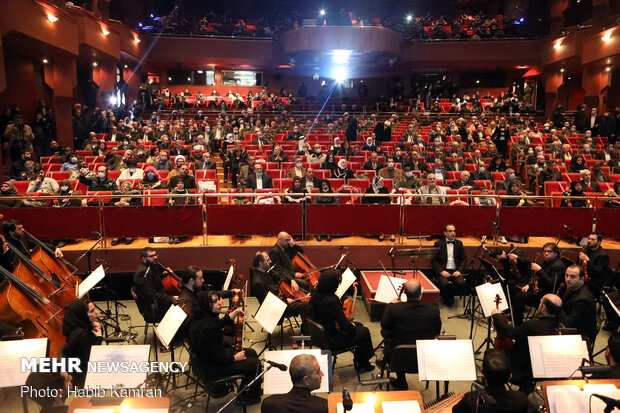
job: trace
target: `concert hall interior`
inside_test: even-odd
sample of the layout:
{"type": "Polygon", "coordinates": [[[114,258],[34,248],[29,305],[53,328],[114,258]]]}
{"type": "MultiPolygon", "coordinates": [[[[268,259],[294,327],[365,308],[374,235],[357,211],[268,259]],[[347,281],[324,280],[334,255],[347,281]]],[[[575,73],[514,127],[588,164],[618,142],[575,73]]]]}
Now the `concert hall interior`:
{"type": "Polygon", "coordinates": [[[259,2],[248,0],[4,0],[0,2],[0,240],[0,398],[3,412],[161,412],[340,413],[352,411],[491,412],[586,411],[592,393],[592,413],[620,404],[620,80],[620,2],[612,0],[274,0],[259,2]],[[148,371],[111,374],[85,369],[89,361],[151,363],[148,371]],[[76,362],[84,371],[45,371],[45,357],[76,362]],[[157,366],[186,366],[179,372],[154,371],[157,366]],[[108,395],[82,393],[99,385],[108,395]]]}

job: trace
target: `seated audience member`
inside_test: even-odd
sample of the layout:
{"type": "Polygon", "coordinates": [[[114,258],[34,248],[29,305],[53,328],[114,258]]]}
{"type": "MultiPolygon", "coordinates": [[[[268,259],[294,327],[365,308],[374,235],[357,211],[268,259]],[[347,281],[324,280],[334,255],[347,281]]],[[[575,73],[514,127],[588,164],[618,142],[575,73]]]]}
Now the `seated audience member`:
{"type": "Polygon", "coordinates": [[[521,182],[514,180],[508,184],[508,189],[506,195],[510,196],[514,198],[506,198],[502,200],[502,206],[509,206],[516,207],[525,206],[529,206],[532,204],[525,199],[525,194],[521,188],[521,182]],[[520,196],[522,198],[515,198],[520,196]]]}
{"type": "Polygon", "coordinates": [[[282,152],[282,147],[278,144],[276,144],[268,157],[268,162],[280,162],[278,163],[287,162],[288,160],[288,156],[282,152]]]}
{"type": "MultiPolygon", "coordinates": [[[[188,343],[195,361],[199,365],[197,369],[200,379],[208,383],[219,378],[239,374],[244,376],[241,385],[242,387],[250,383],[260,371],[261,365],[256,352],[248,348],[236,353],[230,340],[226,340],[222,331],[224,327],[231,326],[238,315],[243,314],[243,308],[238,308],[219,318],[223,305],[223,299],[216,291],[201,292],[198,297],[198,305],[194,311],[188,327],[188,343]]],[[[244,404],[252,405],[260,402],[261,390],[261,379],[240,396],[244,404]]]]}
{"type": "Polygon", "coordinates": [[[347,159],[339,159],[338,163],[336,168],[331,170],[331,177],[338,179],[344,179],[346,184],[349,179],[355,178],[355,173],[349,168],[347,159]]]}
{"type": "Polygon", "coordinates": [[[476,411],[480,413],[527,413],[529,410],[529,402],[526,394],[515,390],[506,390],[506,386],[511,376],[511,367],[510,362],[506,356],[501,352],[496,350],[488,350],[485,354],[481,369],[487,385],[481,390],[469,391],[452,409],[452,413],[468,413],[476,411]]]}
{"type": "Polygon", "coordinates": [[[138,189],[143,190],[150,190],[165,189],[165,184],[161,179],[158,171],[153,167],[153,166],[149,165],[145,167],[142,180],[138,183],[138,189]]]}
{"type": "Polygon", "coordinates": [[[413,173],[410,166],[405,166],[402,174],[398,180],[394,179],[394,188],[402,188],[411,190],[415,190],[422,186],[423,182],[418,176],[413,173]]]}
{"type": "Polygon", "coordinates": [[[452,185],[452,189],[465,190],[469,191],[473,190],[477,190],[480,188],[474,181],[471,177],[470,173],[467,171],[461,171],[459,179],[455,180],[452,185]]]}
{"type": "Polygon", "coordinates": [[[216,163],[212,161],[210,152],[204,152],[199,159],[196,159],[195,164],[195,170],[217,170],[216,163]]]}
{"type": "Polygon", "coordinates": [[[314,356],[309,354],[301,354],[294,357],[291,361],[289,368],[289,372],[293,386],[289,393],[272,395],[263,400],[261,407],[261,413],[279,413],[283,412],[294,413],[328,413],[328,408],[327,399],[312,395],[311,392],[320,388],[324,374],[321,370],[318,362],[314,356]]]}
{"type": "Polygon", "coordinates": [[[507,168],[504,160],[502,156],[498,155],[493,158],[490,163],[489,168],[488,167],[489,172],[503,172],[507,171],[507,168]]]}
{"type": "Polygon", "coordinates": [[[69,157],[66,163],[62,164],[60,171],[75,171],[78,167],[78,163],[79,159],[77,154],[73,151],[69,156],[69,157]]]}
{"type": "Polygon", "coordinates": [[[354,367],[361,372],[374,370],[374,366],[369,362],[374,354],[370,331],[359,322],[351,322],[345,316],[340,300],[335,293],[341,281],[341,275],[338,270],[329,268],[323,271],[310,301],[312,308],[312,319],[324,327],[332,351],[353,346],[360,346],[354,355],[354,367]]]}
{"type": "Polygon", "coordinates": [[[497,191],[505,190],[508,191],[510,185],[513,181],[518,182],[519,182],[519,186],[521,186],[519,178],[516,175],[514,169],[510,168],[507,168],[505,172],[506,179],[504,180],[499,181],[495,181],[495,186],[497,191]]]}
{"type": "Polygon", "coordinates": [[[120,170],[123,160],[123,156],[118,154],[119,149],[116,145],[110,149],[109,154],[104,157],[104,162],[109,170],[120,170]]]}
{"type": "Polygon", "coordinates": [[[169,191],[173,191],[177,186],[177,182],[183,181],[185,190],[194,189],[196,188],[195,180],[194,176],[190,173],[189,168],[187,164],[182,164],[179,168],[177,174],[172,177],[168,176],[168,187],[169,191]]]}
{"type": "Polygon", "coordinates": [[[142,180],[144,172],[142,168],[137,168],[137,161],[134,159],[129,159],[125,162],[126,168],[122,170],[119,176],[116,181],[118,187],[120,183],[125,180],[142,180]]]}
{"type": "Polygon", "coordinates": [[[452,152],[450,158],[446,163],[445,168],[448,171],[457,171],[455,172],[464,171],[465,169],[465,164],[461,161],[459,161],[459,154],[456,152],[452,152]]]}
{"type": "Polygon", "coordinates": [[[305,176],[301,179],[302,186],[306,188],[308,192],[312,192],[313,189],[317,189],[320,188],[321,179],[314,176],[314,169],[311,167],[307,167],[306,170],[305,176]]]}
{"type": "Polygon", "coordinates": [[[25,385],[34,391],[28,392],[28,396],[40,406],[40,413],[68,413],[68,406],[64,405],[67,397],[67,390],[72,387],[72,376],[65,372],[31,372],[26,379],[25,385]]]}
{"type": "MultiPolygon", "coordinates": [[[[434,173],[429,173],[427,176],[427,184],[422,186],[418,189],[418,193],[424,195],[446,195],[446,190],[442,187],[437,185],[436,177],[434,173]]],[[[447,198],[443,196],[429,196],[427,197],[423,196],[417,198],[417,202],[423,204],[436,205],[440,205],[444,204],[448,202],[447,198]]]]}
{"type": "MultiPolygon", "coordinates": [[[[386,306],[381,323],[381,332],[385,340],[385,348],[384,352],[387,363],[389,362],[394,348],[402,344],[416,344],[416,340],[432,339],[440,334],[442,325],[438,305],[421,301],[423,291],[421,284],[417,279],[412,279],[403,284],[402,294],[406,295],[407,301],[393,302],[386,306]]],[[[398,366],[391,365],[390,369],[397,372],[397,379],[389,383],[397,390],[408,390],[405,373],[398,371],[398,366]]]]}
{"type": "Polygon", "coordinates": [[[98,320],[98,313],[94,304],[89,300],[76,300],[65,308],[65,315],[62,324],[62,332],[67,341],[66,346],[63,351],[63,357],[74,357],[80,360],[81,373],[73,372],[73,381],[76,386],[83,387],[86,376],[86,367],[90,357],[91,347],[94,345],[100,345],[103,340],[101,325],[98,320]]]}
{"type": "Polygon", "coordinates": [[[591,172],[587,169],[580,170],[580,179],[582,183],[584,192],[602,192],[599,184],[597,181],[593,181],[591,172]]]}
{"type": "Polygon", "coordinates": [[[432,255],[431,262],[437,284],[440,290],[440,293],[446,305],[451,306],[454,304],[454,296],[456,292],[462,292],[465,286],[465,279],[462,273],[465,269],[467,263],[467,259],[462,242],[456,238],[456,230],[454,225],[449,224],[444,227],[444,238],[435,242],[434,246],[438,250],[432,255]]]}
{"type": "Polygon", "coordinates": [[[84,173],[84,171],[80,171],[79,182],[87,186],[89,191],[113,191],[118,188],[116,182],[112,179],[108,177],[107,168],[106,166],[98,166],[97,169],[97,174],[84,173]]]}
{"type": "Polygon", "coordinates": [[[295,177],[303,178],[305,175],[306,167],[305,169],[302,165],[302,160],[301,156],[295,156],[294,160],[294,164],[293,167],[288,170],[286,174],[287,178],[291,179],[295,177]]]}
{"type": "Polygon", "coordinates": [[[266,189],[273,188],[273,183],[272,179],[268,174],[264,173],[263,165],[256,163],[254,167],[254,173],[248,175],[247,182],[247,188],[254,190],[259,189],[266,189]]]}
{"type": "Polygon", "coordinates": [[[569,173],[578,173],[582,170],[587,169],[587,164],[584,157],[581,155],[577,155],[571,159],[571,164],[569,168],[569,173]]]}
{"type": "Polygon", "coordinates": [[[177,155],[174,159],[174,169],[171,170],[168,175],[168,179],[170,179],[180,174],[181,167],[185,165],[188,169],[188,174],[193,176],[193,174],[186,162],[186,158],[182,155],[177,155]]]}
{"type": "Polygon", "coordinates": [[[171,171],[175,165],[170,161],[168,152],[164,150],[160,150],[159,156],[154,157],[152,162],[151,165],[158,170],[164,170],[171,171]]]}
{"type": "Polygon", "coordinates": [[[374,195],[379,194],[383,194],[386,196],[369,197],[365,196],[362,200],[362,204],[388,204],[392,201],[389,196],[389,191],[384,185],[384,179],[379,176],[375,176],[372,181],[371,186],[366,189],[365,194],[372,194],[374,195]]]}
{"type": "Polygon", "coordinates": [[[35,179],[28,185],[26,192],[28,194],[33,193],[54,194],[58,189],[58,184],[56,180],[52,178],[45,177],[45,173],[41,167],[36,167],[34,171],[35,175],[35,179]]]}
{"type": "Polygon", "coordinates": [[[170,195],[176,195],[171,197],[170,196],[168,203],[174,206],[182,206],[190,204],[194,204],[195,198],[188,196],[190,192],[185,186],[185,182],[181,179],[176,180],[176,181],[176,186],[170,190],[170,195]],[[180,196],[185,195],[187,196],[180,196]]]}
{"type": "Polygon", "coordinates": [[[23,204],[22,200],[18,199],[5,199],[11,197],[18,197],[19,195],[17,190],[13,182],[9,181],[5,181],[0,187],[0,208],[12,208],[21,207],[23,204]]]}
{"type": "Polygon", "coordinates": [[[393,179],[394,181],[402,179],[403,171],[400,169],[395,167],[395,162],[393,156],[388,156],[386,160],[387,161],[387,165],[379,170],[378,173],[379,176],[385,179],[393,179]]]}
{"type": "Polygon", "coordinates": [[[329,170],[331,171],[335,169],[338,165],[335,160],[335,155],[331,153],[329,154],[328,154],[324,162],[320,165],[320,169],[323,170],[329,170]]]}
{"type": "Polygon", "coordinates": [[[496,206],[496,201],[494,198],[490,197],[484,197],[484,195],[493,195],[492,191],[490,191],[488,187],[484,186],[483,185],[480,189],[480,195],[482,196],[474,198],[474,201],[475,205],[480,206],[496,206]]]}
{"type": "Polygon", "coordinates": [[[569,190],[563,193],[564,199],[562,199],[561,206],[564,207],[588,207],[590,204],[589,200],[586,199],[586,194],[584,190],[584,186],[582,181],[572,181],[569,190]]]}
{"type": "Polygon", "coordinates": [[[305,201],[310,199],[307,189],[302,185],[302,181],[300,177],[296,176],[292,179],[291,187],[285,190],[284,203],[295,203],[299,204],[305,201]]]}
{"type": "Polygon", "coordinates": [[[319,196],[314,197],[314,203],[319,204],[328,204],[337,205],[341,203],[339,197],[333,196],[320,196],[326,194],[333,194],[333,191],[331,187],[331,183],[326,179],[322,179],[320,183],[319,191],[318,192],[319,196]]]}
{"type": "Polygon", "coordinates": [[[382,162],[378,160],[378,154],[377,152],[373,150],[370,155],[370,159],[363,165],[363,169],[366,170],[374,170],[377,174],[382,168],[386,167],[385,166],[382,162]]]}
{"type": "Polygon", "coordinates": [[[612,198],[605,202],[604,206],[608,208],[620,208],[620,179],[614,183],[613,188],[610,188],[604,195],[605,197],[612,198]]]}
{"type": "Polygon", "coordinates": [[[67,179],[62,179],[59,184],[59,189],[53,194],[61,198],[56,198],[51,201],[51,205],[55,207],[64,207],[73,206],[73,207],[82,205],[82,200],[78,198],[74,197],[74,195],[80,195],[80,191],[73,191],[71,181],[67,179]]]}

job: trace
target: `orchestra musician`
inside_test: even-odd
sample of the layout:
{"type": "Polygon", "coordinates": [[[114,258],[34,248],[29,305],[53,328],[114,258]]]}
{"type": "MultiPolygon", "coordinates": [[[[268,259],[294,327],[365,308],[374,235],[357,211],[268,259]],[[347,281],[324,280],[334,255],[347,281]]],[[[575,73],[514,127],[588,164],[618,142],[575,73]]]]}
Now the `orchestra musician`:
{"type": "MultiPolygon", "coordinates": [[[[262,304],[269,292],[280,297],[279,283],[282,279],[277,275],[277,271],[273,265],[270,256],[266,252],[260,251],[255,254],[253,261],[253,268],[250,270],[252,283],[252,292],[260,304],[262,304]]],[[[309,302],[297,301],[291,298],[286,298],[287,305],[284,316],[293,315],[304,315],[310,312],[311,307],[309,302]]]]}
{"type": "Polygon", "coordinates": [[[511,368],[510,363],[506,355],[499,351],[495,350],[490,350],[485,353],[481,369],[487,385],[481,390],[477,390],[466,393],[459,403],[453,407],[452,413],[469,413],[473,412],[484,413],[525,413],[529,411],[529,402],[526,394],[520,391],[506,390],[506,384],[509,380],[511,376],[511,368]]]}
{"type": "Polygon", "coordinates": [[[594,233],[589,234],[586,247],[584,251],[579,253],[579,262],[586,262],[586,269],[588,277],[587,285],[592,293],[594,297],[598,297],[606,281],[609,267],[609,256],[601,245],[602,241],[602,235],[594,232],[594,233]]]}
{"type": "Polygon", "coordinates": [[[585,272],[583,267],[576,265],[572,265],[566,269],[565,276],[565,292],[561,295],[562,301],[562,312],[560,318],[561,322],[567,327],[576,328],[580,334],[592,340],[595,338],[596,326],[596,309],[595,300],[590,290],[585,283],[585,272]]]}
{"type": "MultiPolygon", "coordinates": [[[[179,305],[183,305],[183,310],[190,316],[192,315],[194,310],[198,304],[198,293],[203,290],[204,282],[204,275],[202,269],[196,266],[189,266],[181,273],[181,277],[183,286],[179,295],[179,305]]],[[[240,289],[230,289],[228,290],[220,291],[218,292],[222,298],[230,298],[241,291],[240,289]]]]}
{"type": "Polygon", "coordinates": [[[137,298],[137,305],[149,318],[148,322],[159,323],[171,305],[177,303],[179,297],[168,294],[163,286],[162,279],[167,272],[164,266],[157,261],[158,257],[157,252],[152,247],[146,247],[141,250],[141,264],[136,271],[134,275],[134,287],[137,298]]]}
{"type": "MultiPolygon", "coordinates": [[[[17,220],[9,220],[3,223],[3,232],[7,242],[14,246],[26,256],[31,257],[31,252],[37,245],[36,243],[25,236],[24,228],[22,222],[17,220]]],[[[50,249],[53,250],[56,258],[63,258],[63,253],[59,248],[51,247],[50,245],[50,249]]]]}
{"type": "MultiPolygon", "coordinates": [[[[199,292],[198,307],[194,309],[194,313],[189,323],[188,334],[188,344],[196,358],[195,363],[199,364],[197,371],[201,379],[207,383],[211,381],[222,377],[239,374],[244,376],[241,385],[244,386],[253,380],[262,367],[255,350],[249,348],[237,351],[230,345],[230,341],[225,339],[222,329],[233,324],[238,315],[243,314],[243,309],[240,307],[219,318],[224,301],[217,291],[199,292]]],[[[261,381],[259,380],[240,396],[242,403],[249,405],[260,403],[261,394],[261,381]]]]}
{"type": "Polygon", "coordinates": [[[312,319],[324,327],[332,351],[353,346],[360,346],[354,355],[354,364],[359,372],[371,371],[375,368],[369,361],[374,354],[370,331],[360,323],[349,321],[344,313],[341,301],[335,293],[341,281],[341,272],[335,269],[329,268],[323,271],[310,301],[312,308],[312,319]]]}
{"type": "Polygon", "coordinates": [[[276,243],[271,249],[269,253],[271,260],[275,266],[275,270],[279,277],[291,286],[293,292],[297,292],[300,288],[307,292],[309,286],[307,281],[303,279],[304,275],[295,271],[292,265],[292,260],[298,252],[303,254],[303,250],[288,233],[283,231],[277,235],[276,243]]]}
{"type": "Polygon", "coordinates": [[[324,374],[321,370],[319,364],[314,355],[306,354],[301,354],[294,357],[291,361],[289,368],[289,373],[294,387],[287,393],[272,395],[266,398],[261,405],[261,413],[278,413],[282,412],[291,413],[328,413],[328,404],[327,399],[312,395],[311,392],[320,388],[324,374]]]}
{"type": "Polygon", "coordinates": [[[441,296],[448,307],[454,305],[454,297],[456,289],[463,291],[465,284],[465,280],[462,273],[466,266],[467,260],[463,243],[459,240],[455,239],[456,231],[454,225],[449,224],[444,227],[444,238],[435,242],[434,247],[439,249],[432,256],[431,261],[435,276],[441,296]]]}
{"type": "Polygon", "coordinates": [[[77,372],[73,372],[73,383],[79,387],[83,387],[86,376],[87,366],[90,356],[91,349],[93,345],[99,345],[103,342],[102,328],[98,320],[98,313],[94,304],[89,300],[76,300],[65,308],[65,314],[62,325],[62,332],[65,337],[67,342],[62,354],[63,358],[73,357],[78,358],[80,362],[81,373],[77,372]]]}
{"type": "MultiPolygon", "coordinates": [[[[394,347],[401,344],[415,344],[417,340],[432,339],[440,334],[442,325],[438,304],[421,302],[423,291],[420,281],[416,279],[412,279],[403,284],[402,291],[406,295],[407,301],[392,302],[386,306],[381,323],[382,334],[385,339],[385,357],[389,362],[394,347]]],[[[390,384],[397,390],[408,390],[405,373],[399,372],[397,365],[390,368],[397,373],[397,378],[392,380],[390,384]]]]}
{"type": "Polygon", "coordinates": [[[592,379],[620,379],[620,364],[615,360],[620,360],[620,334],[617,332],[615,332],[609,336],[608,341],[608,345],[605,351],[605,357],[611,369],[611,371],[607,373],[596,374],[592,376],[592,379]]]}
{"type": "Polygon", "coordinates": [[[559,325],[559,316],[562,306],[562,301],[557,295],[551,294],[546,294],[540,301],[538,308],[539,317],[535,319],[531,319],[518,326],[513,326],[509,325],[501,314],[501,311],[497,309],[492,309],[492,317],[495,328],[500,336],[511,338],[515,340],[514,344],[506,350],[507,355],[510,361],[513,370],[512,375],[511,382],[519,386],[520,390],[528,394],[534,389],[528,341],[529,336],[553,335],[557,334],[559,325]]]}
{"type": "Polygon", "coordinates": [[[72,388],[72,376],[65,372],[31,372],[26,380],[25,385],[36,391],[28,392],[29,397],[35,401],[41,409],[39,413],[67,413],[69,406],[64,404],[68,394],[68,389],[72,388]]]}
{"type": "Polygon", "coordinates": [[[511,299],[512,300],[514,321],[515,325],[521,325],[523,321],[523,316],[526,304],[536,305],[538,301],[537,296],[530,289],[530,283],[532,271],[531,268],[531,261],[522,251],[513,248],[510,252],[504,251],[496,257],[503,266],[511,299]]]}

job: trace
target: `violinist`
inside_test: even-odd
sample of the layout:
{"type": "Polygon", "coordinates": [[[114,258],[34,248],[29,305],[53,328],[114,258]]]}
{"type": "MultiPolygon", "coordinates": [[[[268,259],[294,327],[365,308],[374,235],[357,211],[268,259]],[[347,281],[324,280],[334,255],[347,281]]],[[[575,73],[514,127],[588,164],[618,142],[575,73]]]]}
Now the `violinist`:
{"type": "Polygon", "coordinates": [[[292,260],[298,252],[303,253],[303,250],[288,233],[283,231],[277,235],[276,243],[271,249],[269,253],[271,260],[275,266],[274,270],[279,278],[290,285],[294,293],[301,289],[308,292],[309,285],[307,281],[303,279],[304,275],[295,271],[292,265],[292,260]]]}
{"type": "MultiPolygon", "coordinates": [[[[203,290],[204,282],[204,277],[202,269],[196,266],[188,266],[185,271],[182,272],[181,277],[183,286],[179,295],[179,303],[183,306],[183,310],[190,316],[193,314],[193,310],[198,306],[198,295],[201,290],[203,290]]],[[[241,291],[240,289],[231,289],[218,292],[222,298],[230,298],[241,291]]],[[[207,290],[210,288],[207,285],[207,290]]]]}
{"type": "Polygon", "coordinates": [[[603,238],[601,234],[597,233],[592,233],[588,236],[587,245],[583,251],[579,253],[579,260],[587,272],[588,279],[587,284],[594,297],[598,297],[607,279],[609,268],[609,256],[607,253],[601,246],[603,238]]]}
{"type": "Polygon", "coordinates": [[[503,265],[508,288],[513,306],[513,313],[515,325],[520,325],[523,321],[524,306],[528,303],[532,303],[536,304],[536,298],[529,289],[531,287],[525,288],[530,283],[532,271],[531,268],[531,260],[521,251],[513,248],[511,251],[503,251],[495,257],[503,265]]]}
{"type": "Polygon", "coordinates": [[[581,335],[587,337],[591,340],[595,338],[597,321],[595,300],[591,292],[585,283],[585,272],[583,267],[576,265],[572,265],[566,269],[565,276],[565,291],[560,295],[562,299],[562,307],[561,320],[566,327],[576,328],[581,335]]]}
{"type": "Polygon", "coordinates": [[[152,247],[146,247],[141,250],[141,264],[136,271],[134,275],[134,287],[137,298],[137,304],[141,311],[147,314],[148,322],[159,323],[171,305],[178,302],[178,296],[173,296],[168,294],[163,286],[162,279],[167,272],[164,266],[157,261],[158,257],[157,253],[152,247]]]}
{"type": "Polygon", "coordinates": [[[505,350],[513,368],[513,373],[511,382],[519,386],[519,389],[527,394],[531,393],[534,389],[533,375],[532,374],[528,341],[529,336],[553,335],[557,334],[559,323],[559,317],[562,307],[562,301],[557,295],[551,294],[546,294],[542,298],[538,307],[538,318],[531,319],[518,326],[512,326],[507,323],[502,315],[500,310],[496,309],[492,309],[492,317],[494,325],[499,335],[516,340],[512,346],[505,350]]]}
{"type": "Polygon", "coordinates": [[[375,367],[369,362],[374,353],[369,329],[360,323],[349,321],[344,313],[341,301],[335,293],[341,281],[341,274],[338,270],[330,268],[323,271],[310,301],[312,308],[312,319],[324,327],[331,350],[336,350],[353,346],[360,346],[354,355],[354,364],[359,372],[372,371],[375,367]]]}
{"type": "MultiPolygon", "coordinates": [[[[244,386],[254,379],[261,367],[256,351],[250,348],[236,352],[222,332],[225,327],[233,325],[237,316],[243,313],[243,308],[238,308],[220,318],[223,302],[222,297],[215,291],[198,293],[198,305],[189,323],[188,336],[188,342],[191,352],[196,356],[196,361],[199,365],[198,372],[201,380],[207,383],[222,377],[239,374],[244,376],[240,385],[244,386]]],[[[261,395],[260,380],[241,396],[241,403],[250,405],[259,403],[261,395]]]]}
{"type": "MultiPolygon", "coordinates": [[[[24,228],[22,222],[17,220],[9,220],[3,223],[3,232],[7,241],[21,251],[25,256],[31,257],[31,252],[37,245],[36,243],[25,236],[24,228]]],[[[49,248],[54,251],[55,258],[62,258],[64,253],[58,248],[49,248]]]]}
{"type": "MultiPolygon", "coordinates": [[[[261,305],[270,291],[276,296],[280,296],[279,285],[280,280],[274,272],[271,259],[266,252],[260,251],[255,254],[253,261],[253,267],[251,270],[252,292],[261,305]]],[[[291,298],[286,298],[287,306],[285,312],[285,316],[292,315],[303,315],[309,313],[311,305],[307,302],[297,301],[291,298]]]]}
{"type": "MultiPolygon", "coordinates": [[[[389,362],[394,347],[401,344],[415,344],[417,340],[432,339],[440,334],[442,325],[438,304],[422,302],[421,299],[423,291],[420,281],[413,279],[403,284],[401,293],[406,295],[407,301],[393,302],[387,305],[381,322],[382,334],[385,339],[385,357],[389,362]]],[[[397,390],[408,390],[405,373],[399,372],[397,365],[390,368],[397,373],[397,378],[389,384],[397,390]]]]}

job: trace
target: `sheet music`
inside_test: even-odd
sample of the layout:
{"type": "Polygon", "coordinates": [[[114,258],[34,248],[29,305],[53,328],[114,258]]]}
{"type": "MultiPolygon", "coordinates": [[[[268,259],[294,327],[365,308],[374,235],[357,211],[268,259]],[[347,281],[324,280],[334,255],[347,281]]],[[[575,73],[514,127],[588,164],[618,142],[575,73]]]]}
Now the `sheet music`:
{"type": "Polygon", "coordinates": [[[231,264],[228,271],[227,276],[223,285],[222,289],[224,290],[228,290],[234,273],[234,264],[231,264]]]}
{"type": "MultiPolygon", "coordinates": [[[[392,277],[382,275],[379,282],[374,299],[376,301],[387,303],[391,302],[398,297],[397,293],[402,285],[403,284],[408,281],[408,279],[392,277]]],[[[406,302],[406,294],[401,294],[401,300],[406,302]]]]}
{"type": "MultiPolygon", "coordinates": [[[[89,361],[94,362],[98,361],[111,362],[148,362],[149,356],[150,345],[95,345],[91,347],[91,352],[89,361]]],[[[86,376],[85,387],[93,387],[100,386],[103,388],[109,388],[114,386],[120,384],[127,388],[135,388],[146,380],[147,373],[134,372],[130,373],[113,372],[99,373],[88,372],[86,376]]]]}
{"type": "Polygon", "coordinates": [[[18,386],[24,385],[30,372],[21,373],[21,358],[47,357],[48,339],[44,338],[37,339],[31,339],[7,341],[0,341],[0,388],[18,386]]]}
{"type": "Polygon", "coordinates": [[[182,324],[187,317],[187,315],[181,307],[176,305],[171,305],[160,323],[154,329],[155,333],[162,344],[167,348],[182,324]]]}
{"type": "Polygon", "coordinates": [[[254,317],[254,318],[268,333],[272,333],[278,324],[287,307],[287,303],[284,302],[277,297],[273,293],[269,292],[254,317]]]}
{"type": "Polygon", "coordinates": [[[356,280],[354,273],[348,268],[342,273],[342,279],[335,293],[340,300],[344,294],[356,280]]]}
{"type": "Polygon", "coordinates": [[[105,276],[105,272],[102,265],[98,266],[90,275],[79,284],[77,294],[77,298],[80,299],[85,295],[102,280],[105,276]]]}
{"type": "Polygon", "coordinates": [[[419,403],[413,399],[408,401],[386,401],[382,402],[382,407],[383,413],[421,413],[421,409],[419,403]]]}
{"type": "Polygon", "coordinates": [[[476,373],[472,340],[416,340],[419,371],[419,379],[422,380],[472,381],[476,379],[476,373]]]}
{"type": "Polygon", "coordinates": [[[491,311],[496,308],[495,300],[498,293],[501,300],[499,304],[499,310],[503,311],[508,309],[508,304],[503,290],[500,283],[491,283],[487,282],[476,287],[476,291],[485,316],[486,317],[491,317],[491,311]]]}
{"type": "Polygon", "coordinates": [[[100,413],[115,413],[115,409],[114,408],[108,409],[100,409],[93,407],[92,409],[84,408],[79,408],[74,410],[74,413],[91,413],[95,412],[100,413]]]}
{"type": "MultiPolygon", "coordinates": [[[[620,398],[620,390],[616,389],[615,385],[590,385],[584,384],[582,392],[577,385],[556,385],[546,387],[550,413],[581,412],[589,412],[590,396],[592,393],[596,393],[611,397],[615,399],[620,398]]],[[[605,407],[605,403],[599,399],[594,397],[591,399],[592,413],[603,413],[605,407]]]]}
{"type": "MultiPolygon", "coordinates": [[[[330,390],[329,386],[331,371],[329,364],[329,355],[324,353],[319,349],[306,349],[302,350],[293,350],[271,351],[265,351],[264,360],[269,360],[290,366],[291,360],[296,356],[300,354],[310,354],[315,356],[324,375],[321,383],[321,387],[313,392],[322,393],[328,393],[330,390]]],[[[287,393],[293,386],[291,380],[289,371],[281,371],[276,368],[272,368],[264,375],[264,394],[280,394],[287,393]]]]}
{"type": "Polygon", "coordinates": [[[570,376],[580,365],[583,358],[588,358],[588,353],[586,343],[582,339],[580,335],[555,335],[553,336],[532,336],[528,337],[528,341],[533,377],[536,378],[565,378],[570,376]]]}
{"type": "MultiPolygon", "coordinates": [[[[351,410],[348,411],[351,413],[374,413],[374,408],[373,404],[367,403],[353,403],[353,406],[351,410]]],[[[337,406],[337,413],[345,413],[344,410],[342,403],[338,403],[337,406]]]]}

